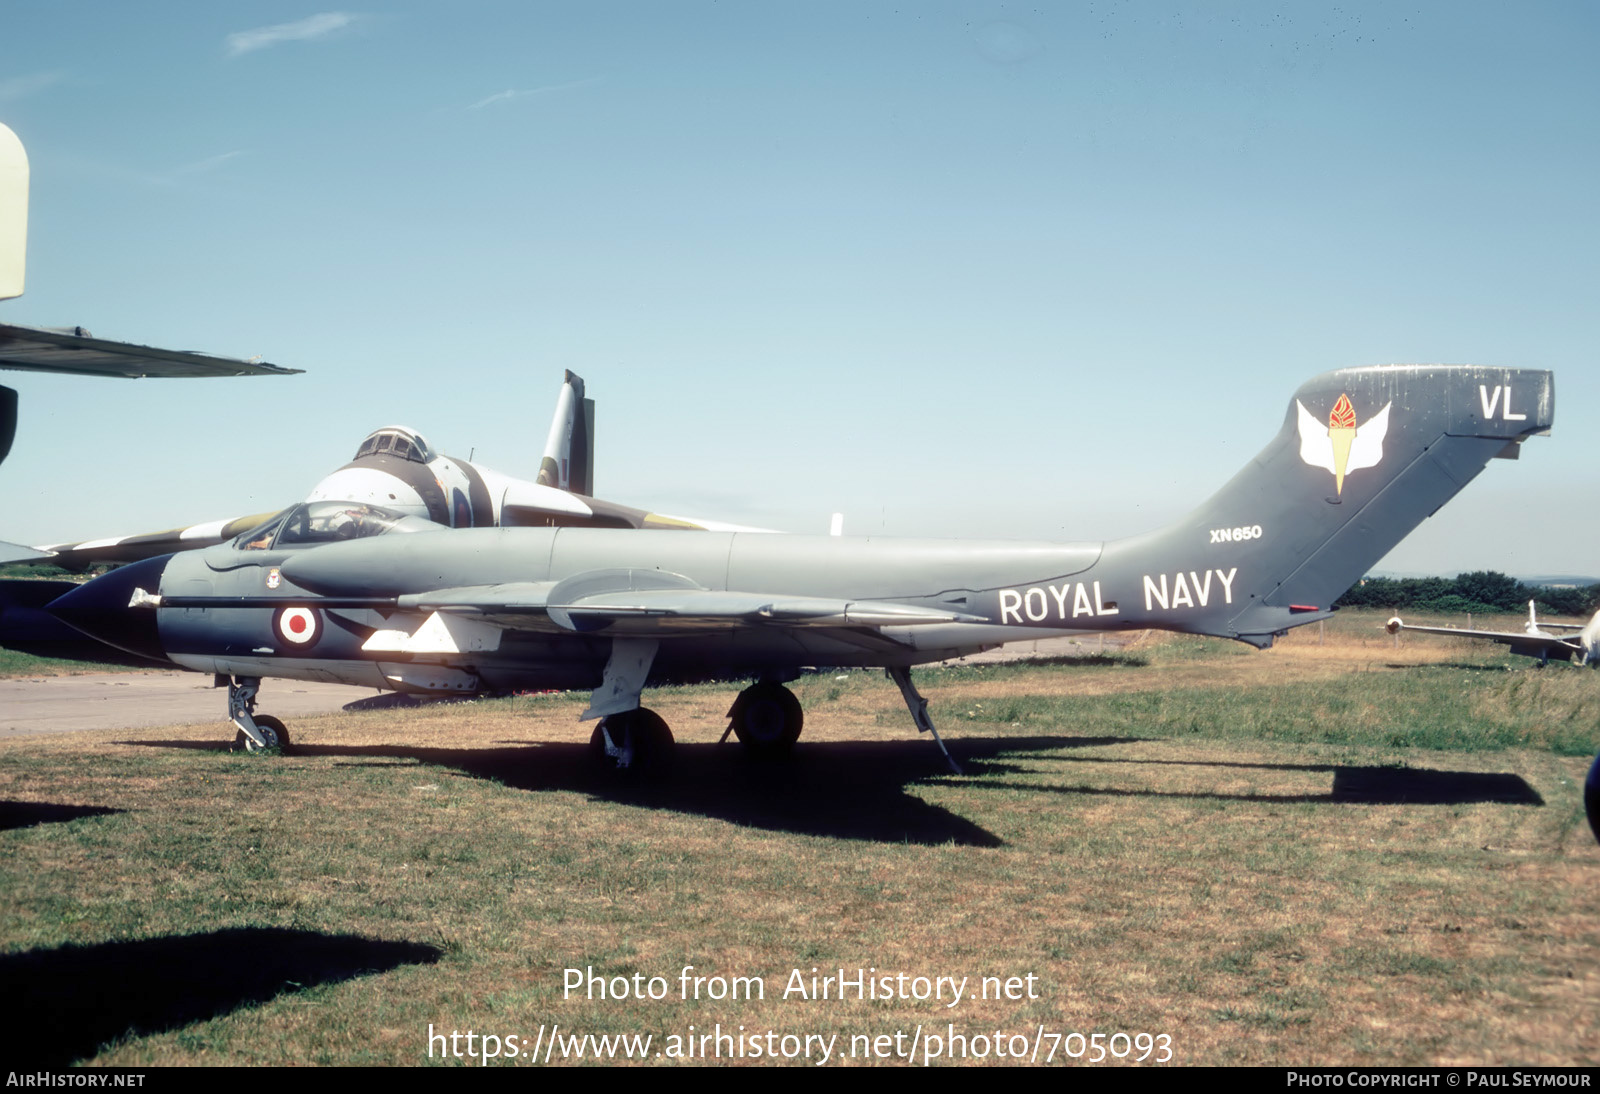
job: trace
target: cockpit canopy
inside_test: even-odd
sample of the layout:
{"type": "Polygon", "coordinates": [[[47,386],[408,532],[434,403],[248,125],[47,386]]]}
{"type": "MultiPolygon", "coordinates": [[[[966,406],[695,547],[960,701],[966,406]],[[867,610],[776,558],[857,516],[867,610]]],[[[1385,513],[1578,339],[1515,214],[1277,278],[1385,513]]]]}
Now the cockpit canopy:
{"type": "Polygon", "coordinates": [[[354,457],[355,461],[373,455],[390,455],[413,462],[428,463],[435,459],[435,454],[424,438],[413,430],[400,426],[386,426],[368,435],[363,441],[354,457]]]}
{"type": "Polygon", "coordinates": [[[309,546],[398,532],[403,533],[439,530],[439,526],[430,521],[374,505],[347,501],[323,500],[302,503],[275,516],[265,523],[244,533],[233,542],[239,550],[271,550],[309,546]]]}

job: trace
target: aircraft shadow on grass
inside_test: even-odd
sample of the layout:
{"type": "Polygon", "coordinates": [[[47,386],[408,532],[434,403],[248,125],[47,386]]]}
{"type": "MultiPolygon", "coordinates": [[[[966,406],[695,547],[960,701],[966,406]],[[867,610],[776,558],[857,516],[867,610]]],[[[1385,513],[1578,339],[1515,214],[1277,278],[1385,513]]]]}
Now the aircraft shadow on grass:
{"type": "Polygon", "coordinates": [[[6,1030],[10,1054],[30,1067],[60,1067],[93,1055],[104,1045],[128,1035],[141,1036],[175,1029],[267,1001],[280,994],[388,971],[403,965],[435,963],[443,952],[431,945],[277,928],[235,928],[199,934],[39,950],[0,956],[0,997],[13,1003],[6,1030]]]}
{"type": "Polygon", "coordinates": [[[1542,666],[1511,663],[1453,661],[1437,661],[1423,665],[1399,662],[1386,664],[1387,669],[1401,671],[1408,671],[1426,667],[1467,672],[1494,674],[1509,674],[1543,670],[1542,666]]]}
{"type": "MultiPolygon", "coordinates": [[[[911,788],[949,778],[929,750],[902,742],[815,742],[799,746],[787,761],[766,763],[751,759],[737,745],[679,744],[671,776],[633,785],[593,769],[584,745],[532,741],[500,741],[497,748],[461,749],[391,746],[296,745],[296,756],[333,756],[352,766],[370,766],[384,758],[439,766],[529,792],[567,791],[638,807],[706,816],[745,826],[806,835],[876,842],[997,847],[1005,841],[980,825],[916,796],[911,788]]],[[[1040,754],[1145,741],[1137,737],[961,738],[955,749],[968,777],[949,785],[1067,794],[1207,798],[1223,800],[1365,804],[1466,804],[1484,802],[1543,804],[1537,792],[1517,775],[1329,765],[1226,764],[1040,754]],[[1025,772],[1016,759],[1035,761],[1236,767],[1332,773],[1332,789],[1324,794],[1257,795],[1044,785],[1003,781],[1001,776],[1025,772]]],[[[126,742],[148,746],[221,751],[221,743],[185,741],[126,742]]]]}
{"type": "Polygon", "coordinates": [[[1319,794],[1233,794],[1187,791],[1136,790],[1079,786],[1042,787],[1029,784],[1000,784],[1054,793],[1117,796],[1145,796],[1284,803],[1464,805],[1490,803],[1543,806],[1545,800],[1528,782],[1516,774],[1329,764],[1287,764],[1060,756],[1044,758],[1047,762],[1173,766],[1333,774],[1330,791],[1319,794]]]}
{"type": "Polygon", "coordinates": [[[87,817],[110,815],[125,812],[119,809],[105,807],[72,805],[59,803],[0,800],[0,830],[11,830],[52,823],[63,823],[87,817]]]}
{"type": "MultiPolygon", "coordinates": [[[[1003,840],[974,822],[915,796],[908,788],[948,777],[931,742],[817,742],[800,745],[786,761],[762,762],[751,758],[736,744],[679,743],[669,777],[632,784],[612,773],[594,771],[586,745],[503,740],[498,748],[460,749],[394,746],[295,745],[294,756],[344,758],[354,765],[386,758],[447,767],[469,777],[491,779],[509,787],[532,792],[569,791],[637,807],[708,816],[744,826],[831,838],[926,845],[1003,846],[1003,840]]],[[[1030,737],[961,740],[957,754],[968,775],[982,778],[1002,757],[1019,753],[1115,745],[1131,738],[1030,737]]],[[[220,742],[170,741],[124,741],[130,745],[218,751],[228,747],[220,742]]]]}

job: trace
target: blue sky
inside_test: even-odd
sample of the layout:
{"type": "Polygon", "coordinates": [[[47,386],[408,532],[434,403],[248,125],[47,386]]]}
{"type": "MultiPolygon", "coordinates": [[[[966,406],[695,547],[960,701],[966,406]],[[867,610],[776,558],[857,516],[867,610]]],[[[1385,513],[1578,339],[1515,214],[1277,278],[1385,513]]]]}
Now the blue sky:
{"type": "Polygon", "coordinates": [[[1298,383],[1326,369],[1399,360],[1547,367],[1557,374],[1556,431],[1485,474],[1380,564],[1397,572],[1595,573],[1600,220],[1599,9],[1590,4],[736,3],[397,3],[346,9],[266,4],[11,2],[1,14],[0,116],[25,142],[33,167],[28,294],[0,305],[0,319],[36,325],[83,325],[100,336],[267,360],[307,371],[289,379],[124,382],[6,373],[23,398],[18,444],[0,471],[0,539],[40,542],[142,531],[286,505],[347,458],[372,427],[403,421],[447,452],[531,476],[563,368],[583,374],[598,404],[599,494],[664,511],[816,533],[840,510],[848,533],[1101,539],[1158,527],[1211,493],[1272,436],[1298,383]]]}

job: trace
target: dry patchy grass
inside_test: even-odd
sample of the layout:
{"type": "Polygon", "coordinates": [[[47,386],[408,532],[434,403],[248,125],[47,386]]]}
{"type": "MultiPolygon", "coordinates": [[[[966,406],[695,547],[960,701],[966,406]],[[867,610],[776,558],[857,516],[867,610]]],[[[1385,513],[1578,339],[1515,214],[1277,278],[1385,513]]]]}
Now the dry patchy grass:
{"type": "Polygon", "coordinates": [[[1492,652],[1445,650],[1330,628],[1260,654],[1183,638],[1073,665],[918,672],[966,773],[953,777],[912,733],[894,688],[875,673],[820,674],[797,682],[809,724],[792,764],[757,765],[718,743],[731,689],[667,689],[650,697],[680,738],[677,772],[662,784],[618,785],[586,770],[577,696],[554,696],[309,718],[294,726],[298,754],[279,758],[228,754],[218,725],[24,739],[0,745],[0,795],[28,825],[0,833],[7,991],[67,982],[72,989],[38,1008],[79,1032],[32,1036],[51,1051],[102,1063],[425,1063],[427,1026],[533,1037],[544,1023],[574,1032],[679,1035],[716,1026],[841,1036],[924,1030],[1170,1033],[1177,1063],[1588,1063],[1600,1055],[1600,854],[1581,817],[1580,782],[1600,732],[1599,673],[1521,670],[1492,652]],[[961,1003],[782,999],[789,972],[813,968],[931,976],[1037,976],[1038,998],[961,1003]],[[603,976],[663,975],[672,998],[646,1003],[562,997],[563,969],[592,967],[603,976]],[[679,1001],[677,974],[687,964],[701,975],[762,975],[763,1001],[679,1001]]]}

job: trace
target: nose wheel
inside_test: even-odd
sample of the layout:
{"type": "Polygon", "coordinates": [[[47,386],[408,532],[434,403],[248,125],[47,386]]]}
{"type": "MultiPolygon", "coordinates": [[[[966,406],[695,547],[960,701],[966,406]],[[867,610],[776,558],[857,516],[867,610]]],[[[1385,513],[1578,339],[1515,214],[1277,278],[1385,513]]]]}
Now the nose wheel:
{"type": "Polygon", "coordinates": [[[254,714],[260,679],[251,677],[227,677],[217,676],[217,684],[227,683],[230,720],[238,730],[234,745],[235,751],[259,752],[268,751],[286,753],[290,746],[288,731],[281,721],[271,716],[254,714]]]}
{"type": "Polygon", "coordinates": [[[265,743],[258,744],[241,729],[235,737],[234,751],[260,752],[267,751],[287,752],[289,748],[289,734],[284,724],[273,716],[258,715],[253,718],[257,730],[265,743]]]}

